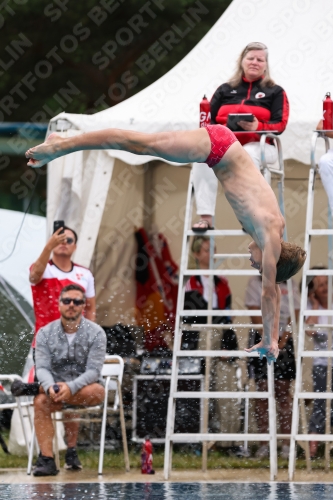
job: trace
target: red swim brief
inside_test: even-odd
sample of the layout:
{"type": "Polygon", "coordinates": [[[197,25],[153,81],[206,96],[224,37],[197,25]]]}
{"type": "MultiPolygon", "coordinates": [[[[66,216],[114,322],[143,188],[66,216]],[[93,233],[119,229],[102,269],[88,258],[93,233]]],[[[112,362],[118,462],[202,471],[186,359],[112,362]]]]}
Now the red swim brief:
{"type": "Polygon", "coordinates": [[[207,125],[206,129],[209,135],[211,143],[211,151],[208,157],[204,162],[210,167],[214,166],[220,162],[224,155],[232,144],[237,141],[236,136],[227,127],[217,124],[219,125],[207,125]]]}

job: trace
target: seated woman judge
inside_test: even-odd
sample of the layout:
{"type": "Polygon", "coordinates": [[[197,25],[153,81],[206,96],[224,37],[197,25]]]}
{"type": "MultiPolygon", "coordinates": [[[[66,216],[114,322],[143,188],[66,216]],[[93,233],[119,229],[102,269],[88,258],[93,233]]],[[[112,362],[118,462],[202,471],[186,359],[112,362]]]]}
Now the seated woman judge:
{"type": "MultiPolygon", "coordinates": [[[[228,82],[218,87],[211,100],[211,123],[229,126],[234,132],[237,138],[251,157],[256,166],[260,169],[260,134],[255,133],[261,131],[273,132],[278,135],[285,130],[289,115],[289,105],[287,96],[283,88],[276,84],[270,75],[270,70],[268,60],[268,48],[263,43],[252,42],[245,47],[238,59],[236,70],[228,82]],[[229,114],[252,114],[253,121],[239,121],[232,126],[228,120],[229,114]]],[[[197,211],[201,221],[195,223],[193,229],[202,233],[212,226],[212,217],[215,213],[215,209],[218,183],[211,169],[204,167],[196,162],[193,166],[193,178],[197,211]]],[[[268,164],[274,164],[278,157],[276,147],[268,140],[265,147],[265,156],[268,164]]]]}

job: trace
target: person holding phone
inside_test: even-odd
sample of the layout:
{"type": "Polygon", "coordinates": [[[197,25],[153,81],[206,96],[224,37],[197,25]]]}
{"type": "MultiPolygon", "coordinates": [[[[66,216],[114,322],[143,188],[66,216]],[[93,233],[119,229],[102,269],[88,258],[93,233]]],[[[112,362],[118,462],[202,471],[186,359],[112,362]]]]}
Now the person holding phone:
{"type": "MultiPolygon", "coordinates": [[[[94,279],[90,270],[77,264],[72,261],[72,256],[76,249],[77,239],[77,234],[73,229],[66,227],[63,221],[55,221],[54,227],[55,231],[47,242],[41,254],[30,269],[29,279],[31,283],[36,324],[35,332],[52,321],[59,318],[59,311],[58,302],[61,289],[66,285],[72,284],[76,284],[81,286],[86,295],[86,308],[85,317],[90,320],[95,321],[95,312],[96,314],[94,279]]],[[[34,338],[32,347],[35,347],[35,336],[34,338]]]]}
{"type": "MultiPolygon", "coordinates": [[[[280,134],[285,130],[289,115],[289,105],[287,96],[283,88],[275,84],[270,75],[267,46],[258,42],[252,42],[245,47],[238,59],[236,70],[228,82],[218,87],[211,100],[211,124],[217,124],[228,125],[229,115],[242,114],[252,115],[252,118],[248,116],[237,122],[237,129],[246,132],[235,131],[235,135],[244,148],[248,152],[256,166],[260,170],[260,135],[255,131],[265,131],[280,134]]],[[[197,163],[193,164],[194,185],[197,213],[200,217],[200,221],[195,224],[193,229],[202,233],[212,226],[212,217],[215,213],[215,209],[218,184],[213,172],[202,164],[197,163]]],[[[274,164],[278,157],[275,146],[268,141],[265,148],[266,159],[268,164],[274,164]]]]}

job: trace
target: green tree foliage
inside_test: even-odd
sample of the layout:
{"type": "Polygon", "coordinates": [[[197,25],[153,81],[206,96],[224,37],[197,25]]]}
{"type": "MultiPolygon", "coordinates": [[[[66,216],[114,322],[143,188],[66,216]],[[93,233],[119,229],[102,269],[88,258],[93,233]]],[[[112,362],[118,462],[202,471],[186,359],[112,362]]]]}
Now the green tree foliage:
{"type": "Polygon", "coordinates": [[[114,105],[138,92],[167,72],[193,48],[225,11],[232,0],[86,0],[82,2],[71,0],[53,0],[49,3],[41,0],[12,0],[4,3],[0,16],[1,47],[0,52],[0,121],[23,121],[46,122],[61,111],[76,113],[93,113],[114,105]]]}

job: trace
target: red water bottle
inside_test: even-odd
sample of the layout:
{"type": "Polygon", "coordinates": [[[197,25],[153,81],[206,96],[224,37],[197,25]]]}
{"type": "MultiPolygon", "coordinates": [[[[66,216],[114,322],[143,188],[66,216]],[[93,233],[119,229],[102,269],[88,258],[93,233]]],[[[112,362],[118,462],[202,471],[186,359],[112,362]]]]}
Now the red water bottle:
{"type": "Polygon", "coordinates": [[[333,101],[332,101],[330,92],[327,92],[325,98],[323,102],[323,129],[326,130],[332,130],[333,128],[333,101]]]}
{"type": "Polygon", "coordinates": [[[142,446],[141,463],[141,470],[142,474],[155,474],[155,472],[152,468],[153,460],[153,447],[151,442],[149,438],[149,436],[146,436],[144,442],[142,446]]]}
{"type": "Polygon", "coordinates": [[[205,127],[210,124],[211,120],[210,103],[210,102],[204,94],[202,101],[200,103],[200,120],[199,127],[205,127]]]}

